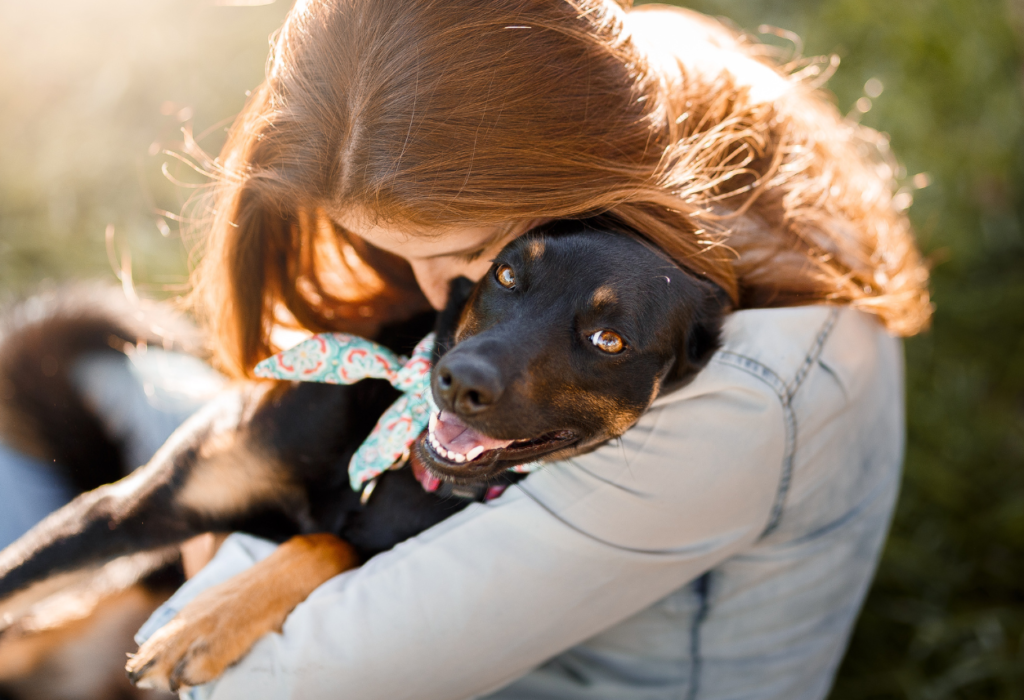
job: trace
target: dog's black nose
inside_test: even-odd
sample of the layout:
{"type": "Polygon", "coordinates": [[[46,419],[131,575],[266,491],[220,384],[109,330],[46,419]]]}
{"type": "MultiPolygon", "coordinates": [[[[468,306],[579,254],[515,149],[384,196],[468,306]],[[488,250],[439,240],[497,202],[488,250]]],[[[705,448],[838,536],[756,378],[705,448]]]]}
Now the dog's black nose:
{"type": "Polygon", "coordinates": [[[452,355],[442,358],[436,369],[434,379],[436,391],[445,407],[461,415],[475,415],[487,410],[500,398],[504,389],[499,373],[491,364],[473,356],[461,356],[452,355]]]}

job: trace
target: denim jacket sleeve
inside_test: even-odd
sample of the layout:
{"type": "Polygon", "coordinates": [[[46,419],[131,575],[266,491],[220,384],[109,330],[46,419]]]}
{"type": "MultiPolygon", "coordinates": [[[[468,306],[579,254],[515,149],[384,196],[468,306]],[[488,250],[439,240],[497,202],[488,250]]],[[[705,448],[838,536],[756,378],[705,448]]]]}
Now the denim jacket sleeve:
{"type": "Polygon", "coordinates": [[[753,374],[717,356],[692,384],[659,400],[623,438],[581,457],[545,467],[493,502],[473,505],[415,538],[324,584],[289,616],[282,633],[267,635],[211,689],[213,700],[264,698],[450,699],[474,697],[512,681],[550,657],[638,612],[756,541],[769,523],[779,488],[786,448],[785,411],[776,391],[753,374]]]}

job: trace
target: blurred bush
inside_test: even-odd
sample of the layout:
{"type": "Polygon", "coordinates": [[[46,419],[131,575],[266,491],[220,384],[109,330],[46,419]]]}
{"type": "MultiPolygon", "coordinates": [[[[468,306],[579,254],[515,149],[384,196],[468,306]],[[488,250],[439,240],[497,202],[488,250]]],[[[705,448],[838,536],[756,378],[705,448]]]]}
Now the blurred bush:
{"type": "MultiPolygon", "coordinates": [[[[889,545],[833,694],[834,699],[1024,699],[1024,273],[1024,82],[1023,0],[695,0],[686,4],[754,32],[762,23],[795,31],[806,42],[805,55],[838,53],[843,63],[830,85],[842,110],[889,134],[916,202],[910,211],[924,249],[934,262],[933,289],[937,310],[932,331],[907,342],[909,435],[906,480],[889,545]]],[[[135,282],[149,295],[174,294],[186,283],[186,259],[174,218],[189,190],[171,185],[160,171],[165,161],[178,179],[200,180],[160,152],[181,141],[181,127],[193,128],[209,151],[217,151],[227,123],[262,76],[269,36],[288,9],[284,0],[232,0],[240,6],[220,6],[212,0],[56,0],[44,4],[0,2],[0,291],[24,291],[45,279],[110,275],[129,250],[135,282]],[[113,256],[108,256],[103,237],[108,225],[114,226],[113,256]]]]}

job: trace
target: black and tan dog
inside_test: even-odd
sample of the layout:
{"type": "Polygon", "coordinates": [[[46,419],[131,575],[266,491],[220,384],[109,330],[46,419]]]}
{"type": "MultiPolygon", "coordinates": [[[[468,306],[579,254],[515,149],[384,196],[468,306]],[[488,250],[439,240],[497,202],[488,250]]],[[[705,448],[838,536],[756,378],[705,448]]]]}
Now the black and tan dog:
{"type": "MultiPolygon", "coordinates": [[[[438,358],[432,376],[433,393],[441,410],[415,446],[413,460],[447,482],[448,493],[425,492],[409,468],[384,473],[367,504],[348,486],[347,463],[382,411],[397,397],[384,381],[365,381],[351,387],[263,382],[237,387],[188,421],[147,465],[120,482],[88,492],[51,516],[0,555],[0,613],[21,609],[56,577],[132,553],[156,550],[206,532],[244,530],[286,541],[270,558],[243,574],[202,594],[144,645],[128,665],[129,676],[141,686],[176,688],[210,681],[243,655],[260,636],[279,627],[288,613],[320,583],[444,519],[471,501],[450,496],[461,484],[508,482],[508,467],[529,461],[563,459],[592,449],[630,428],[659,394],[687,383],[715,352],[727,303],[718,288],[685,272],[641,240],[586,222],[552,224],[510,243],[496,258],[489,274],[477,284],[454,283],[450,307],[438,317],[438,358]]],[[[385,333],[380,341],[407,354],[433,319],[417,319],[385,333]]]]}

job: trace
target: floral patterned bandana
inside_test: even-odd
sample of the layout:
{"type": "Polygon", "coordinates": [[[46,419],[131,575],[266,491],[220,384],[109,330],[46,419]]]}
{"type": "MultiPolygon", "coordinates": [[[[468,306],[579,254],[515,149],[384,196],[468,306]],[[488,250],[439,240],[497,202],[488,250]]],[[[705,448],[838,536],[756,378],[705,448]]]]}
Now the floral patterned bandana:
{"type": "MultiPolygon", "coordinates": [[[[358,336],[341,333],[316,334],[304,341],[257,364],[254,370],[256,377],[275,379],[349,385],[368,378],[386,379],[403,394],[383,414],[370,434],[354,454],[349,466],[350,486],[357,492],[385,471],[403,466],[408,459],[412,445],[428,424],[430,415],[439,411],[433,399],[430,386],[431,359],[436,337],[431,332],[417,344],[410,358],[403,357],[376,343],[358,336]]],[[[514,471],[524,473],[537,468],[538,462],[515,466],[514,471]]],[[[367,489],[364,499],[370,495],[367,489]]]]}
{"type": "Polygon", "coordinates": [[[367,378],[385,379],[404,394],[384,412],[371,433],[355,453],[349,465],[350,485],[356,491],[388,469],[402,466],[408,458],[410,447],[427,425],[431,413],[437,410],[430,391],[430,360],[435,338],[432,332],[417,344],[410,358],[401,357],[381,345],[357,336],[340,333],[326,333],[316,335],[257,364],[254,371],[256,377],[335,384],[353,384],[367,378]]]}

